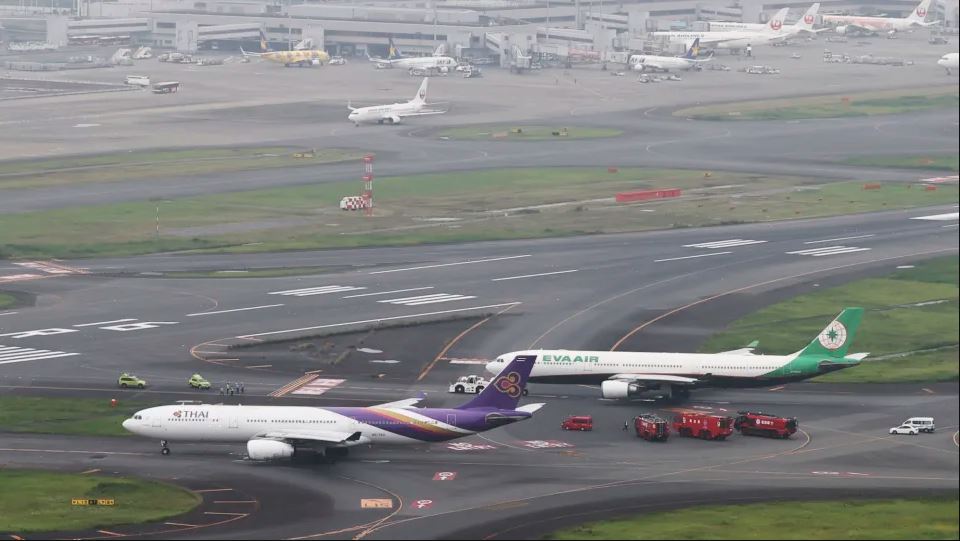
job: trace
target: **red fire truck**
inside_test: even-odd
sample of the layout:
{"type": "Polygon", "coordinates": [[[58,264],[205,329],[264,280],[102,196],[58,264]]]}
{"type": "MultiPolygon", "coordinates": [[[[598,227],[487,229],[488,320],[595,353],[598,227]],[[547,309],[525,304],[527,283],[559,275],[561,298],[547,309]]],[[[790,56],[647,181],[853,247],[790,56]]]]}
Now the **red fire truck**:
{"type": "Polygon", "coordinates": [[[669,425],[666,421],[655,415],[649,414],[643,414],[635,418],[634,423],[637,436],[648,441],[666,441],[669,437],[670,432],[669,425]]]}
{"type": "Polygon", "coordinates": [[[723,440],[733,433],[734,418],[730,417],[693,412],[684,412],[674,417],[673,430],[681,436],[698,438],[708,440],[723,440]]]}
{"type": "Polygon", "coordinates": [[[760,412],[739,411],[734,426],[743,435],[763,436],[787,439],[798,430],[798,423],[796,418],[786,418],[760,412]]]}

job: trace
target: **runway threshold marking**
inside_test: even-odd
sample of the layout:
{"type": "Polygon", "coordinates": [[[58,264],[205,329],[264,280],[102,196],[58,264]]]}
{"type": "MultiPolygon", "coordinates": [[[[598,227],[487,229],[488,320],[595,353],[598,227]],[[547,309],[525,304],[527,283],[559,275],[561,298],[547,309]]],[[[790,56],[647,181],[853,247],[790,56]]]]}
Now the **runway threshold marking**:
{"type": "Polygon", "coordinates": [[[716,256],[723,255],[731,254],[734,252],[728,251],[722,252],[714,252],[681,257],[669,258],[654,260],[655,263],[682,260],[699,258],[716,256]]]}
{"type": "Polygon", "coordinates": [[[874,237],[874,234],[863,235],[846,237],[834,238],[803,242],[806,245],[824,243],[833,242],[837,242],[847,240],[853,240],[874,237]]]}
{"type": "Polygon", "coordinates": [[[683,247],[697,248],[702,248],[719,249],[765,243],[768,241],[762,240],[741,239],[737,238],[738,239],[733,239],[683,245],[683,247]]]}
{"type": "Polygon", "coordinates": [[[881,262],[915,257],[925,255],[939,254],[953,251],[952,247],[945,249],[927,251],[875,259],[868,261],[849,263],[801,273],[789,276],[784,276],[769,280],[733,289],[697,300],[664,313],[638,326],[622,337],[611,347],[609,351],[615,351],[627,340],[650,325],[690,308],[736,293],[780,282],[804,277],[821,273],[881,262]]]}
{"type": "Polygon", "coordinates": [[[505,277],[490,279],[494,282],[501,281],[505,281],[529,278],[547,276],[566,274],[578,272],[580,269],[570,269],[572,270],[567,270],[523,275],[505,277]]]}
{"type": "Polygon", "coordinates": [[[531,254],[524,254],[526,255],[507,256],[495,258],[490,258],[449,263],[419,266],[369,272],[368,274],[372,275],[410,271],[437,268],[474,264],[500,261],[517,259],[531,257],[531,254]]]}
{"type": "Polygon", "coordinates": [[[434,286],[424,286],[426,287],[409,288],[389,291],[366,293],[362,294],[350,295],[342,297],[344,299],[359,298],[364,297],[385,295],[399,293],[428,290],[434,289],[434,286]]]}
{"type": "Polygon", "coordinates": [[[240,308],[206,312],[202,312],[187,314],[186,317],[193,317],[239,312],[263,309],[285,306],[285,305],[281,303],[279,304],[274,304],[240,308]]]}
{"type": "Polygon", "coordinates": [[[448,351],[469,333],[478,328],[494,317],[501,315],[521,303],[513,303],[507,305],[501,310],[495,314],[487,317],[471,326],[460,333],[455,337],[442,349],[428,366],[424,368],[418,376],[416,381],[421,381],[435,366],[440,360],[444,358],[448,351]]]}
{"type": "Polygon", "coordinates": [[[499,304],[462,308],[398,316],[393,316],[381,318],[348,322],[344,322],[307,327],[251,334],[236,337],[242,339],[249,339],[257,337],[291,333],[338,327],[382,322],[438,315],[442,315],[467,311],[497,308],[522,304],[521,302],[512,302],[499,304]]]}
{"type": "Polygon", "coordinates": [[[275,397],[282,397],[294,390],[308,384],[320,376],[316,373],[309,373],[311,374],[306,374],[292,381],[278,389],[268,394],[268,396],[275,397]]]}

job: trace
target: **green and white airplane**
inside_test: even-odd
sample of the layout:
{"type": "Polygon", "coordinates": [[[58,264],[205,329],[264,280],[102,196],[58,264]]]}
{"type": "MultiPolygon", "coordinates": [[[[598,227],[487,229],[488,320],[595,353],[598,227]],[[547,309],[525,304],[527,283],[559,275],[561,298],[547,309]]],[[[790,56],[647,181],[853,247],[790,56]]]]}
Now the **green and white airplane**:
{"type": "Polygon", "coordinates": [[[863,315],[863,308],[846,308],[815,338],[803,350],[787,355],[760,355],[754,353],[756,342],[741,349],[712,354],[557,350],[523,351],[507,353],[486,365],[487,371],[496,374],[512,359],[520,355],[538,355],[529,381],[544,383],[600,384],[603,397],[609,399],[631,398],[645,391],[667,389],[671,398],[687,398],[691,388],[714,387],[750,387],[774,385],[803,380],[858,365],[869,353],[847,354],[863,315]]]}

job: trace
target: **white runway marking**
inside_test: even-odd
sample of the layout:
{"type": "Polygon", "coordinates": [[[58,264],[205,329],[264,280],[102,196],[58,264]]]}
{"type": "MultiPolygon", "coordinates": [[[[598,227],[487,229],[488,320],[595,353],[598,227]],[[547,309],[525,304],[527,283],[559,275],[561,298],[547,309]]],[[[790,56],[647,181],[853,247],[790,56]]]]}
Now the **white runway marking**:
{"type": "Polygon", "coordinates": [[[768,241],[759,240],[739,239],[731,239],[727,240],[716,241],[694,244],[683,245],[684,247],[717,249],[765,243],[768,241]]]}
{"type": "Polygon", "coordinates": [[[127,322],[136,321],[136,318],[124,318],[126,319],[121,319],[105,321],[98,322],[92,323],[80,324],[72,325],[75,327],[81,327],[96,326],[113,324],[118,323],[123,323],[127,322]]]}
{"type": "Polygon", "coordinates": [[[536,277],[547,276],[571,273],[578,272],[578,269],[571,270],[567,270],[524,275],[505,277],[492,279],[491,281],[503,281],[536,277]]]}
{"type": "Polygon", "coordinates": [[[436,268],[473,264],[508,260],[531,257],[530,253],[525,255],[510,256],[482,259],[440,264],[404,268],[370,272],[369,274],[380,274],[400,272],[436,268]]]}
{"type": "Polygon", "coordinates": [[[192,317],[210,315],[229,313],[262,309],[285,306],[282,304],[273,304],[271,305],[265,305],[241,308],[224,310],[208,312],[201,312],[197,313],[187,314],[186,317],[192,317]]]}
{"type": "Polygon", "coordinates": [[[249,339],[257,337],[315,330],[321,329],[381,322],[386,321],[390,321],[456,313],[473,310],[483,310],[497,308],[501,308],[523,304],[520,302],[505,303],[492,305],[470,307],[424,313],[396,316],[365,320],[327,324],[308,327],[267,332],[238,336],[239,339],[249,339]]]}
{"type": "Polygon", "coordinates": [[[723,252],[717,252],[701,254],[696,255],[664,259],[654,260],[654,262],[664,262],[681,260],[698,258],[729,254],[734,253],[729,251],[725,251],[723,252]]]}
{"type": "Polygon", "coordinates": [[[0,365],[47,359],[67,357],[79,355],[79,353],[68,353],[60,351],[41,350],[30,348],[24,348],[12,346],[4,346],[0,345],[0,365]]]}
{"type": "Polygon", "coordinates": [[[387,291],[381,292],[377,292],[344,296],[343,299],[358,298],[362,297],[375,296],[400,293],[433,289],[433,286],[422,287],[387,291]]]}
{"type": "Polygon", "coordinates": [[[315,379],[304,385],[294,390],[289,394],[311,395],[318,396],[325,393],[346,381],[342,379],[315,379]]]}
{"type": "Polygon", "coordinates": [[[20,312],[13,311],[9,311],[11,312],[4,312],[0,313],[0,316],[13,315],[15,315],[19,313],[20,312]]]}
{"type": "Polygon", "coordinates": [[[953,213],[949,213],[933,215],[913,217],[909,219],[916,220],[941,221],[960,220],[960,212],[955,212],[953,213]]]}
{"type": "Polygon", "coordinates": [[[871,248],[851,247],[840,245],[830,246],[803,250],[786,252],[786,254],[818,257],[851,253],[871,250],[871,248]]]}
{"type": "Polygon", "coordinates": [[[382,300],[376,302],[410,306],[415,306],[427,304],[465,300],[476,298],[475,296],[471,296],[454,294],[439,293],[437,294],[382,300]]]}
{"type": "Polygon", "coordinates": [[[863,235],[847,237],[835,238],[804,242],[805,245],[824,243],[844,241],[847,240],[854,240],[858,239],[869,238],[875,236],[874,234],[866,234],[868,235],[863,235]]]}
{"type": "Polygon", "coordinates": [[[319,295],[336,293],[348,291],[367,289],[364,287],[330,285],[332,286],[322,286],[272,292],[269,292],[270,295],[274,295],[295,296],[299,297],[319,295]]]}

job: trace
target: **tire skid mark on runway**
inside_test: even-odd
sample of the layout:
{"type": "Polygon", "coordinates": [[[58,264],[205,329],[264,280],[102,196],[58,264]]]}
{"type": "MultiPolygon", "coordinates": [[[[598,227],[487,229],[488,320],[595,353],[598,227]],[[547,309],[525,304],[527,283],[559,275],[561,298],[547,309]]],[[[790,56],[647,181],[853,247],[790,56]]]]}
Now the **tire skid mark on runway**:
{"type": "MultiPolygon", "coordinates": [[[[545,494],[510,500],[422,516],[406,518],[392,523],[382,524],[371,529],[370,533],[395,525],[422,519],[457,513],[482,510],[507,504],[520,504],[544,498],[612,488],[626,487],[648,483],[662,478],[700,471],[711,471],[718,467],[731,466],[763,460],[767,460],[796,453],[810,444],[812,437],[807,433],[801,430],[805,437],[805,441],[800,445],[792,449],[764,455],[757,457],[751,457],[727,463],[708,465],[649,475],[637,478],[610,482],[602,484],[559,491],[545,494]]],[[[517,526],[510,529],[515,529],[521,526],[517,526]]]]}
{"type": "Polygon", "coordinates": [[[951,252],[955,252],[954,248],[943,249],[900,255],[841,265],[781,277],[741,287],[730,290],[695,301],[669,311],[643,323],[632,330],[619,339],[609,350],[614,352],[627,340],[650,325],[690,308],[733,294],[763,286],[831,271],[872,264],[881,262],[951,252]]]}
{"type": "Polygon", "coordinates": [[[447,352],[469,333],[478,328],[493,318],[499,316],[518,305],[516,303],[505,307],[494,315],[488,316],[463,331],[455,337],[441,350],[430,364],[423,369],[415,381],[419,382],[428,375],[430,371],[434,368],[436,364],[446,356],[447,352]]]}
{"type": "Polygon", "coordinates": [[[331,531],[290,538],[293,541],[336,535],[361,530],[353,539],[361,539],[373,531],[371,528],[375,528],[380,525],[385,521],[397,515],[403,508],[403,500],[399,495],[383,487],[364,481],[355,478],[344,476],[338,476],[342,479],[379,490],[389,495],[397,500],[398,504],[397,508],[385,516],[366,523],[331,531]]]}

